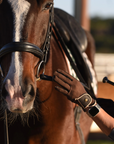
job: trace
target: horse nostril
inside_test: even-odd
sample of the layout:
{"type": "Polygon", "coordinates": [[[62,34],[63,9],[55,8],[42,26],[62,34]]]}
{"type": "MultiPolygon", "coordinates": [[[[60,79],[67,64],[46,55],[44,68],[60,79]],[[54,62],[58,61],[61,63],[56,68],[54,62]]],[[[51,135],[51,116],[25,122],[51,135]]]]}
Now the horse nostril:
{"type": "Polygon", "coordinates": [[[23,97],[27,97],[28,95],[32,97],[31,98],[35,96],[35,92],[34,87],[30,84],[31,85],[27,86],[25,90],[22,90],[23,94],[23,97]]]}
{"type": "Polygon", "coordinates": [[[31,104],[31,101],[32,103],[35,96],[35,90],[32,84],[29,84],[26,88],[26,89],[23,93],[23,97],[25,97],[23,105],[25,106],[29,104],[31,104]]]}
{"type": "Polygon", "coordinates": [[[31,88],[29,94],[30,95],[33,97],[35,94],[35,92],[33,86],[31,84],[31,88]]]}

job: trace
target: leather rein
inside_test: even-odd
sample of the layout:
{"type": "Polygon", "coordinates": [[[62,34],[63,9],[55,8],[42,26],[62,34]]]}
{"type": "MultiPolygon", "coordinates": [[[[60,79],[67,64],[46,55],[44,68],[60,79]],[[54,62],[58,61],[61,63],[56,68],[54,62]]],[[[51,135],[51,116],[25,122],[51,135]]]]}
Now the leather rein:
{"type": "MultiPolygon", "coordinates": [[[[36,81],[42,80],[40,79],[52,81],[52,77],[50,76],[44,75],[45,71],[45,65],[47,61],[47,56],[49,52],[50,47],[50,43],[52,31],[52,29],[54,21],[54,10],[53,3],[50,3],[49,14],[49,20],[48,25],[47,32],[44,44],[42,49],[41,49],[37,46],[31,43],[25,42],[12,42],[8,44],[7,44],[0,49],[0,59],[5,55],[11,52],[17,52],[15,51],[24,52],[28,52],[33,54],[37,57],[40,58],[40,62],[38,66],[36,78],[36,81]],[[43,72],[40,76],[39,73],[42,65],[43,67],[43,72]]],[[[9,144],[9,139],[8,128],[7,111],[5,108],[4,118],[4,122],[5,138],[5,144],[9,144]]],[[[0,66],[0,73],[3,79],[4,79],[4,77],[1,65],[0,66]]]]}

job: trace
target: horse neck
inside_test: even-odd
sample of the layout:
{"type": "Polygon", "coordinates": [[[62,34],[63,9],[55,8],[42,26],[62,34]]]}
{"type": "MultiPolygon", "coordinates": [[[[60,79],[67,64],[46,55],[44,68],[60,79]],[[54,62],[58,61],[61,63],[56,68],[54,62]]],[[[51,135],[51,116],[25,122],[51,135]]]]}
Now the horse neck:
{"type": "MultiPolygon", "coordinates": [[[[54,117],[56,118],[61,116],[64,117],[66,116],[66,113],[71,115],[72,107],[73,109],[72,104],[68,99],[55,89],[55,85],[58,85],[54,82],[44,81],[42,79],[41,83],[40,81],[39,90],[42,90],[38,93],[40,93],[41,101],[46,101],[42,104],[42,108],[45,113],[44,115],[48,113],[49,114],[53,115],[53,119],[54,117]]],[[[52,76],[54,72],[55,71],[59,68],[60,69],[62,69],[68,72],[69,71],[68,68],[66,58],[62,50],[58,45],[56,41],[55,41],[53,37],[51,39],[51,45],[50,50],[49,59],[46,65],[45,70],[45,74],[48,75],[52,76]]]]}

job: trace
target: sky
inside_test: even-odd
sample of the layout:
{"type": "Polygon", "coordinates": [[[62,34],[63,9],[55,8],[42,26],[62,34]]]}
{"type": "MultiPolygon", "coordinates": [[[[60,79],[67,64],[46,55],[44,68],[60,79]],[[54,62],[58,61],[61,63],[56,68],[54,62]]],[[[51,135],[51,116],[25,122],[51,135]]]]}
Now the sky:
{"type": "MultiPolygon", "coordinates": [[[[88,0],[88,14],[91,18],[92,17],[98,16],[104,18],[110,18],[108,17],[114,18],[114,0],[88,0]]],[[[74,0],[54,0],[54,6],[62,9],[66,11],[72,15],[74,14],[74,0]]]]}

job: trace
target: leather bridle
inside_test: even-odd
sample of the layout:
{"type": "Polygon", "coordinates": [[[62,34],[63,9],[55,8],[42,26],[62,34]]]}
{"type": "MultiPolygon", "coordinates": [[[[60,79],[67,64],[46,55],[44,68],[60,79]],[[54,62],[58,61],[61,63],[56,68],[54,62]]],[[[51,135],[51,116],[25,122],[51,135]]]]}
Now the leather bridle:
{"type": "MultiPolygon", "coordinates": [[[[37,57],[40,58],[40,62],[37,70],[36,81],[40,80],[41,79],[52,80],[52,77],[44,75],[45,69],[45,65],[47,61],[47,56],[49,52],[50,47],[50,43],[52,31],[52,29],[54,21],[54,12],[53,3],[50,4],[49,13],[49,19],[47,31],[46,37],[44,43],[43,48],[41,49],[37,46],[31,43],[25,42],[12,42],[8,44],[7,44],[0,49],[0,59],[5,55],[11,52],[17,52],[15,51],[24,52],[28,52],[33,54],[37,57]],[[39,75],[40,69],[43,64],[44,71],[43,69],[43,75],[42,73],[40,77],[39,75]]],[[[0,66],[0,72],[2,77],[3,77],[3,73],[1,65],[0,66]]]]}
{"type": "MultiPolygon", "coordinates": [[[[7,54],[11,52],[17,52],[15,51],[24,52],[28,52],[33,54],[37,57],[40,58],[40,62],[37,70],[36,81],[40,80],[40,79],[52,81],[52,77],[50,76],[44,75],[45,71],[45,65],[47,61],[47,56],[49,52],[50,47],[50,43],[52,31],[52,29],[54,21],[54,12],[53,3],[50,4],[49,13],[49,20],[48,25],[47,32],[44,44],[42,49],[41,49],[37,46],[31,43],[25,42],[12,42],[8,44],[7,44],[0,49],[0,59],[7,54]],[[40,76],[39,74],[40,70],[42,65],[43,65],[43,72],[40,76]]],[[[8,128],[7,115],[7,111],[5,108],[5,115],[4,113],[5,120],[4,118],[5,132],[5,144],[9,144],[8,128]]],[[[2,77],[4,78],[4,77],[1,65],[0,66],[0,72],[2,77]]]]}

